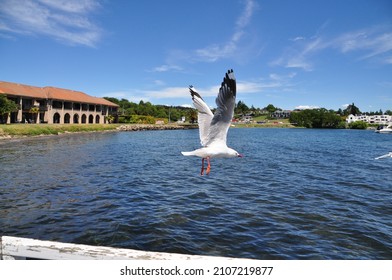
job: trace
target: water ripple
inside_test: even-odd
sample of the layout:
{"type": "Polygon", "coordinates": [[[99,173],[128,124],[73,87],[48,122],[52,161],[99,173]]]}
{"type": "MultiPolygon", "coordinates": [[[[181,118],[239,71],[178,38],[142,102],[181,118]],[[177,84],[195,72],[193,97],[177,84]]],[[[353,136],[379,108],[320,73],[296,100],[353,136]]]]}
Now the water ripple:
{"type": "Polygon", "coordinates": [[[112,246],[155,251],[268,259],[392,259],[392,178],[389,161],[374,161],[374,157],[390,149],[390,135],[379,135],[366,131],[282,129],[234,129],[229,131],[229,144],[246,156],[241,159],[212,159],[212,173],[208,176],[199,176],[201,159],[181,157],[180,151],[198,148],[198,131],[150,131],[134,133],[113,133],[74,135],[0,143],[0,234],[96,245],[112,246]]]}

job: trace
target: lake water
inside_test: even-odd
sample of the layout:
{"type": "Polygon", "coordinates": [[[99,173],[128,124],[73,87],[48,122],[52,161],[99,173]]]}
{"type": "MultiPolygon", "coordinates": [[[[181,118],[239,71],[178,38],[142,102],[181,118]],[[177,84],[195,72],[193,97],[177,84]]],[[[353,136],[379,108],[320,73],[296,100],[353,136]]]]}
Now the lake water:
{"type": "Polygon", "coordinates": [[[374,158],[392,151],[392,135],[380,135],[370,131],[291,129],[230,129],[228,141],[231,147],[244,154],[245,158],[213,159],[210,176],[200,176],[201,159],[192,157],[183,157],[180,152],[199,148],[198,130],[122,132],[78,134],[0,142],[0,235],[7,235],[57,241],[167,252],[264,259],[392,259],[392,159],[374,160],[374,158]]]}

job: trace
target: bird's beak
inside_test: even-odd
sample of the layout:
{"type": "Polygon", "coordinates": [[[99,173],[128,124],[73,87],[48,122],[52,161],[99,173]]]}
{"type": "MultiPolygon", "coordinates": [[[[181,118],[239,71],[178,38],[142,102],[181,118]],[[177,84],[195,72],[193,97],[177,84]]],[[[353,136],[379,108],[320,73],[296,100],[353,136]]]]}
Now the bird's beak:
{"type": "Polygon", "coordinates": [[[239,155],[237,156],[241,158],[245,156],[243,154],[239,154],[239,155]]]}

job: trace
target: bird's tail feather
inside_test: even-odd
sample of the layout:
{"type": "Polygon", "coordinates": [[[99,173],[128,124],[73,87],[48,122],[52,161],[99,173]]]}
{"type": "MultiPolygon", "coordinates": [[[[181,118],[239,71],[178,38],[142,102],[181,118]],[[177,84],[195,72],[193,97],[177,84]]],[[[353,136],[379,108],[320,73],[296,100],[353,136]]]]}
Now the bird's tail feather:
{"type": "Polygon", "coordinates": [[[194,155],[193,152],[182,152],[181,151],[182,155],[186,156],[190,156],[194,155]]]}

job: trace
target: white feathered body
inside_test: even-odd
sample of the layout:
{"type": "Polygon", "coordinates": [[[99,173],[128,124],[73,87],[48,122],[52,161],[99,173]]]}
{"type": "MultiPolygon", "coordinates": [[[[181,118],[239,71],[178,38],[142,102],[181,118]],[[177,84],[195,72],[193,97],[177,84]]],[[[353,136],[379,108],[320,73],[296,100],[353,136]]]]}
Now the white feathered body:
{"type": "Polygon", "coordinates": [[[205,147],[188,152],[183,152],[181,153],[185,156],[195,156],[203,158],[208,158],[206,157],[213,158],[228,158],[237,157],[240,155],[236,151],[230,148],[225,145],[210,145],[212,146],[205,147]]]}
{"type": "Polygon", "coordinates": [[[236,94],[236,81],[234,75],[233,70],[229,70],[226,74],[221,85],[216,101],[217,107],[214,115],[209,107],[195,90],[192,86],[189,87],[194,105],[198,112],[199,131],[202,148],[188,152],[181,152],[185,156],[195,156],[203,158],[228,158],[241,156],[238,152],[228,147],[226,143],[227,133],[231,123],[234,113],[236,94]]]}

